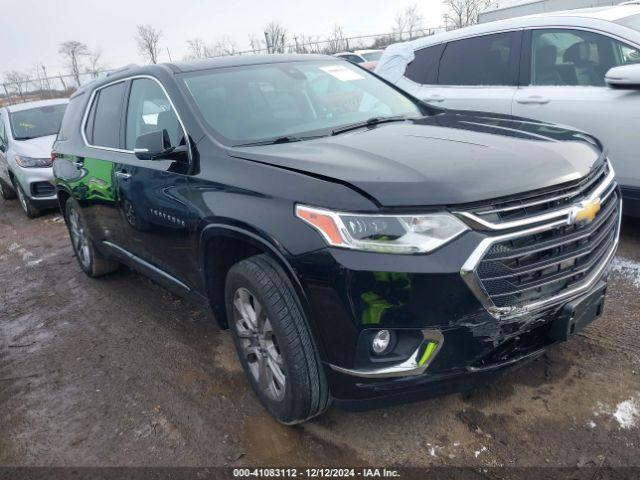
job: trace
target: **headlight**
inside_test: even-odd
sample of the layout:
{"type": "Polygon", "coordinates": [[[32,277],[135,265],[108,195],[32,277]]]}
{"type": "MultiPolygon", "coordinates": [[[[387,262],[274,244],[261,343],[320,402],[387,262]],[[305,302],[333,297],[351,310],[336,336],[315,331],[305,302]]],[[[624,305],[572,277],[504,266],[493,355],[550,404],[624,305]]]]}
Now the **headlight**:
{"type": "Polygon", "coordinates": [[[15,157],[16,163],[20,166],[24,168],[39,168],[50,167],[52,166],[52,162],[51,158],[35,158],[17,155],[15,157]]]}
{"type": "Polygon", "coordinates": [[[305,206],[296,205],[296,216],[312,226],[321,233],[329,245],[360,250],[402,254],[427,253],[449,242],[467,230],[467,226],[455,217],[447,213],[440,213],[420,215],[364,215],[339,212],[305,206]]]}

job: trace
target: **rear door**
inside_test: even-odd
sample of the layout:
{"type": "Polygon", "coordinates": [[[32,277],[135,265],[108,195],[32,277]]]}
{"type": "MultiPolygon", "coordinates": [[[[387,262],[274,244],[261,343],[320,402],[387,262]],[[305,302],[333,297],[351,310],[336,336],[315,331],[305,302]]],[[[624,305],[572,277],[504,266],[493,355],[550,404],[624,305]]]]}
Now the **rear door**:
{"type": "MultiPolygon", "coordinates": [[[[436,85],[424,85],[420,90],[420,98],[434,105],[454,109],[484,111],[511,114],[512,101],[517,89],[522,31],[513,31],[485,35],[450,42],[443,48],[438,67],[436,85]]],[[[431,46],[435,55],[438,50],[431,46]]],[[[415,61],[420,62],[418,54],[415,61]]]]}
{"type": "Polygon", "coordinates": [[[621,185],[640,187],[640,166],[638,162],[640,139],[636,133],[640,120],[640,91],[613,89],[606,86],[604,78],[607,71],[616,66],[640,62],[640,51],[637,47],[605,35],[585,30],[564,28],[532,29],[526,33],[523,67],[523,85],[514,98],[514,115],[567,125],[591,133],[602,141],[613,163],[621,185]]]}
{"type": "Polygon", "coordinates": [[[158,80],[148,77],[132,79],[127,96],[123,133],[124,148],[127,152],[116,168],[123,231],[125,239],[124,247],[139,259],[182,282],[188,283],[187,279],[196,271],[193,246],[189,242],[189,229],[191,212],[188,200],[188,164],[165,160],[139,160],[133,153],[137,136],[157,130],[166,130],[172,147],[184,145],[188,140],[174,107],[158,80]]]}

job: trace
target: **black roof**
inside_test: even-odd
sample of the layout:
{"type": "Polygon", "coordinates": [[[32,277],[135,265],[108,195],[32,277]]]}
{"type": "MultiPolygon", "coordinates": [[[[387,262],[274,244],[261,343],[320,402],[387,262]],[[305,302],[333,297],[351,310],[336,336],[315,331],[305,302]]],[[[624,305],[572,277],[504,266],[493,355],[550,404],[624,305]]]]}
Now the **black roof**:
{"type": "Polygon", "coordinates": [[[71,98],[75,97],[100,86],[134,75],[153,75],[161,71],[176,73],[183,73],[222,68],[253,65],[324,60],[345,61],[347,60],[327,55],[307,54],[248,54],[246,55],[236,55],[197,60],[158,64],[141,66],[137,65],[129,65],[115,70],[106,75],[81,86],[71,98]]]}

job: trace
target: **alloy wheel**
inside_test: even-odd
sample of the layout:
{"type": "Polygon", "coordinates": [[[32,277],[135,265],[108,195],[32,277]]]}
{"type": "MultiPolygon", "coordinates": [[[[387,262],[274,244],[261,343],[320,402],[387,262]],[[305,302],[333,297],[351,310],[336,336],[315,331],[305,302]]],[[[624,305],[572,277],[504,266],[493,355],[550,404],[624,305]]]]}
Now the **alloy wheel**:
{"type": "Polygon", "coordinates": [[[239,288],[235,291],[233,300],[234,312],[234,320],[236,331],[245,359],[254,378],[262,391],[273,400],[280,401],[284,398],[286,383],[283,360],[278,343],[266,311],[256,297],[247,288],[239,288]]]}
{"type": "Polygon", "coordinates": [[[81,263],[85,268],[89,268],[90,264],[90,255],[89,242],[84,228],[81,223],[79,213],[74,207],[69,214],[69,228],[73,244],[79,259],[81,263]]]}

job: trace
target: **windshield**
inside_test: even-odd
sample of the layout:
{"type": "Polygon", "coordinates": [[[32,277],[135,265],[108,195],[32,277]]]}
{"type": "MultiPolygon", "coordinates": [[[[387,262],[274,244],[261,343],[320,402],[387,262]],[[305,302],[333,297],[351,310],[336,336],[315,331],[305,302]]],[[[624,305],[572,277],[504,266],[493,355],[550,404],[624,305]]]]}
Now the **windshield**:
{"type": "Polygon", "coordinates": [[[616,21],[619,24],[635,30],[640,32],[640,13],[639,15],[635,15],[623,18],[616,21]]]}
{"type": "Polygon", "coordinates": [[[202,116],[216,134],[234,145],[258,142],[281,137],[327,135],[337,128],[375,118],[402,116],[416,118],[424,116],[413,101],[362,69],[343,61],[303,61],[305,62],[269,64],[218,69],[186,75],[184,80],[202,116]]]}
{"type": "Polygon", "coordinates": [[[379,61],[383,53],[382,51],[378,51],[378,52],[365,53],[361,55],[366,59],[366,60],[370,62],[375,61],[379,61]]]}
{"type": "Polygon", "coordinates": [[[67,105],[65,104],[59,104],[39,107],[10,113],[10,121],[12,133],[15,140],[25,140],[57,134],[67,105]]]}

